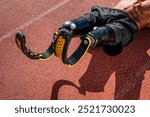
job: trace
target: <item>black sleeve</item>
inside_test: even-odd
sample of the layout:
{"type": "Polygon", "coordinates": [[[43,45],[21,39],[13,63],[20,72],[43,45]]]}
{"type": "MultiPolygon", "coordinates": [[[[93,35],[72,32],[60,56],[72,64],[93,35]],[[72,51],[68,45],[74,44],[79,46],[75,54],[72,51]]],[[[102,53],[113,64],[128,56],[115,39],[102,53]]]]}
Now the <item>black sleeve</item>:
{"type": "Polygon", "coordinates": [[[88,13],[84,15],[84,19],[85,18],[89,21],[91,25],[99,27],[102,26],[106,25],[113,29],[115,36],[114,36],[116,40],[116,45],[112,46],[113,45],[104,45],[103,48],[106,53],[110,55],[116,55],[120,53],[122,51],[123,47],[127,45],[132,41],[136,34],[138,30],[136,23],[131,19],[127,13],[121,10],[117,9],[103,7],[97,6],[93,6],[91,11],[93,12],[89,13],[88,13]]]}

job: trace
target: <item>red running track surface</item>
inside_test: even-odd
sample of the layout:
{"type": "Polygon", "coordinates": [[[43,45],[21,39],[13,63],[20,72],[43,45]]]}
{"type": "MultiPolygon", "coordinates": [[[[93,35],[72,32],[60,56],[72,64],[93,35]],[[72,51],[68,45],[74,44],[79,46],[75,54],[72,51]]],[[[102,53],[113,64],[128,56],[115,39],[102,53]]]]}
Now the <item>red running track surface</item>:
{"type": "MultiPolygon", "coordinates": [[[[54,57],[46,61],[33,61],[25,57],[15,44],[15,31],[20,30],[26,34],[27,40],[27,46],[33,50],[40,52],[44,51],[51,43],[53,34],[62,23],[66,21],[80,16],[90,11],[91,6],[95,5],[99,5],[112,7],[116,5],[119,0],[109,0],[109,2],[105,0],[37,0],[26,0],[22,1],[18,0],[0,0],[0,54],[1,52],[0,61],[0,99],[40,99],[44,100],[53,99],[72,99],[76,100],[81,99],[87,100],[117,99],[150,99],[150,38],[150,30],[146,29],[140,32],[139,33],[134,41],[127,47],[124,50],[120,55],[113,57],[107,55],[99,48],[91,49],[75,67],[70,68],[62,63],[58,58],[54,57]]],[[[79,44],[78,39],[73,39],[74,47],[70,47],[71,51],[79,44]]]]}

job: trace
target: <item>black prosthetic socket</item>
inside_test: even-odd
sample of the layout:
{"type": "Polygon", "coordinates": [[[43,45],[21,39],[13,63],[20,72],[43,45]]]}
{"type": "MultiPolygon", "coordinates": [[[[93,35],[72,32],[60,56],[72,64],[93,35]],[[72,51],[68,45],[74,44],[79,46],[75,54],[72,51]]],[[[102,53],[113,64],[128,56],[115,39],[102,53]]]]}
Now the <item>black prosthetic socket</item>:
{"type": "Polygon", "coordinates": [[[93,48],[97,46],[112,45],[116,45],[117,44],[115,40],[115,34],[111,28],[107,26],[102,26],[104,27],[95,27],[94,30],[88,33],[87,36],[91,38],[92,42],[91,48],[92,47],[93,48]]]}
{"type": "Polygon", "coordinates": [[[86,35],[87,33],[93,29],[93,28],[85,18],[81,17],[80,18],[65,22],[59,29],[66,29],[73,32],[73,36],[81,36],[79,37],[86,35]]]}
{"type": "Polygon", "coordinates": [[[113,29],[114,35],[114,39],[115,41],[114,45],[110,44],[104,44],[102,48],[103,48],[104,52],[109,55],[114,56],[120,54],[125,46],[127,46],[133,39],[133,34],[130,29],[129,29],[127,25],[124,25],[118,22],[114,22],[106,25],[110,27],[111,27],[112,31],[113,29]]]}

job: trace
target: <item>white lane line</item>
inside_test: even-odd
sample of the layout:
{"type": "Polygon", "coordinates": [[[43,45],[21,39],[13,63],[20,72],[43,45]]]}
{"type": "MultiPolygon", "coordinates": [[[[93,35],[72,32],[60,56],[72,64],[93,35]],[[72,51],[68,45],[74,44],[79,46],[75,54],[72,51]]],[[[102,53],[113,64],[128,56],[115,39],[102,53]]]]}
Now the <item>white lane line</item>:
{"type": "Polygon", "coordinates": [[[72,0],[63,0],[63,1],[52,7],[46,11],[35,17],[26,22],[20,26],[17,27],[6,34],[0,37],[0,42],[5,39],[6,39],[15,33],[16,33],[16,31],[23,29],[26,27],[27,27],[33,23],[34,22],[41,19],[42,18],[52,12],[56,10],[66,4],[70,1],[72,0]]]}

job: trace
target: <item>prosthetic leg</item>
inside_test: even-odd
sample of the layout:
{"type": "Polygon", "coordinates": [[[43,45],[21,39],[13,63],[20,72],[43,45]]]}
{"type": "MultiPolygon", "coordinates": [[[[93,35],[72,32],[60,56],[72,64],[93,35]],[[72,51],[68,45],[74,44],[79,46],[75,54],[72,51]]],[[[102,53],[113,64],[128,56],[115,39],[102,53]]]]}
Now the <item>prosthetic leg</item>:
{"type": "Polygon", "coordinates": [[[66,22],[60,27],[58,32],[60,32],[57,36],[57,37],[61,37],[63,38],[59,38],[55,39],[58,40],[54,42],[54,52],[57,57],[61,59],[64,64],[68,64],[71,67],[75,65],[85,54],[88,50],[91,44],[92,43],[90,38],[81,38],[84,36],[90,31],[92,31],[93,27],[87,19],[83,17],[78,17],[80,18],[69,21],[66,22]],[[81,37],[79,38],[83,40],[82,41],[77,49],[70,57],[67,57],[67,53],[70,42],[73,37],[81,37]]]}

